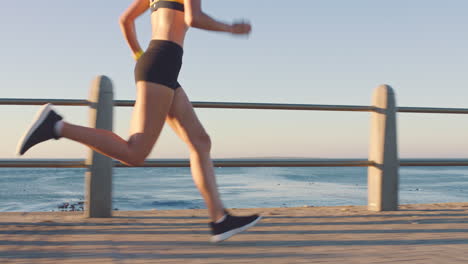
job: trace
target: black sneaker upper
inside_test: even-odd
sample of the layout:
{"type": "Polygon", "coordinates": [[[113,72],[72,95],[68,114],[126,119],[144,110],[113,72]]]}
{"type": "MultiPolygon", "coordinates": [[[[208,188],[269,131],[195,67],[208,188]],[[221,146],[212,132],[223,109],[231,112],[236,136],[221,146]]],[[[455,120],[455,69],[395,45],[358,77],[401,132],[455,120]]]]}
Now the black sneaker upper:
{"type": "Polygon", "coordinates": [[[55,134],[54,127],[56,123],[62,119],[62,117],[52,110],[50,110],[46,117],[29,136],[30,137],[23,139],[25,140],[19,154],[23,155],[25,152],[35,145],[42,142],[53,138],[59,140],[60,136],[55,134]]]}
{"type": "Polygon", "coordinates": [[[212,234],[215,235],[221,234],[229,231],[235,229],[245,226],[253,222],[259,218],[259,215],[245,216],[234,216],[227,214],[226,213],[226,218],[221,223],[217,223],[211,222],[210,225],[212,234]]]}
{"type": "Polygon", "coordinates": [[[61,136],[56,134],[55,131],[55,124],[59,121],[63,119],[62,116],[61,116],[54,111],[51,111],[48,117],[46,117],[50,119],[48,125],[51,126],[52,136],[55,139],[60,139],[61,136]]]}

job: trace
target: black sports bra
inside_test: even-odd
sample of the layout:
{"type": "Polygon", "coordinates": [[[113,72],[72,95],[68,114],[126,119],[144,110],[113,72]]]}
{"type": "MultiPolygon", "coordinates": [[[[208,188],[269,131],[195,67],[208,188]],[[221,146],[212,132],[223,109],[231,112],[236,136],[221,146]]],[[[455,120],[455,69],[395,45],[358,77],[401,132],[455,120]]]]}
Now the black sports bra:
{"type": "Polygon", "coordinates": [[[150,0],[150,6],[151,12],[153,12],[160,8],[167,8],[177,10],[183,12],[184,12],[184,0],[150,0]]]}

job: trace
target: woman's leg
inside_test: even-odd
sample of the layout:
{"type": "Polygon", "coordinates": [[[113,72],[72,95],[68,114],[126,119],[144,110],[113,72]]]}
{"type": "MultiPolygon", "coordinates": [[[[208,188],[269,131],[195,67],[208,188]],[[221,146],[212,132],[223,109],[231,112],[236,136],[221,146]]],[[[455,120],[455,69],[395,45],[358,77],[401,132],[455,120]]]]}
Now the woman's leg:
{"type": "Polygon", "coordinates": [[[170,109],[175,91],[165,86],[153,83],[141,81],[137,83],[137,96],[133,112],[131,124],[130,137],[127,141],[110,131],[79,126],[68,123],[65,123],[61,131],[61,136],[84,144],[96,151],[120,161],[125,164],[132,166],[137,166],[142,164],[151,151],[163,127],[167,115],[170,109]]]}
{"type": "Polygon", "coordinates": [[[193,179],[196,185],[203,197],[208,208],[211,219],[215,221],[221,218],[224,214],[224,207],[221,201],[216,182],[212,161],[210,156],[211,142],[209,137],[196,115],[193,109],[192,105],[187,96],[182,88],[178,88],[175,93],[171,108],[167,116],[167,122],[181,139],[189,146],[190,152],[190,162],[193,179]]]}

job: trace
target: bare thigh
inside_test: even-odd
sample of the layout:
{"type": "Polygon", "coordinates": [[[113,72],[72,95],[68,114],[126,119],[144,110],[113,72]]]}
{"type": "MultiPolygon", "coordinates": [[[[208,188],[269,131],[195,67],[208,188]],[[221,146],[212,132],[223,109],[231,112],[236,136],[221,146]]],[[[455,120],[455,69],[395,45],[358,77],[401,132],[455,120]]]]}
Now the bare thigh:
{"type": "Polygon", "coordinates": [[[201,123],[196,115],[191,102],[189,100],[185,92],[182,88],[176,90],[171,108],[168,114],[166,121],[181,139],[188,144],[190,148],[197,149],[196,142],[209,142],[209,137],[201,123]]]}
{"type": "Polygon", "coordinates": [[[165,122],[165,119],[171,107],[175,91],[163,85],[141,81],[137,83],[137,96],[132,116],[130,132],[130,136],[128,143],[130,148],[138,158],[145,158],[149,155],[161,132],[165,122]]]}

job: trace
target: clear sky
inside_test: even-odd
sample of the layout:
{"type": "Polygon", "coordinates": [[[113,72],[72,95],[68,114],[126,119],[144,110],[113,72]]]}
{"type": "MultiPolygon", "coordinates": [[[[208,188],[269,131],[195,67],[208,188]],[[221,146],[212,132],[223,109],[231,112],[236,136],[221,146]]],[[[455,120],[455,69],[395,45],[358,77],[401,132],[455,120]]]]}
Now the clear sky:
{"type": "MultiPolygon", "coordinates": [[[[203,0],[205,12],[225,22],[245,17],[253,23],[253,32],[249,38],[237,37],[194,29],[189,32],[185,45],[184,63],[180,81],[192,101],[216,101],[370,105],[373,89],[384,82],[395,88],[398,106],[468,107],[468,15],[468,0],[396,0],[392,1],[360,0],[283,1],[275,0],[203,0]]],[[[90,81],[97,75],[107,75],[113,80],[116,99],[135,99],[133,76],[134,61],[120,31],[118,17],[132,1],[126,0],[102,1],[50,1],[4,1],[0,9],[0,98],[87,98],[90,81]]],[[[362,158],[367,156],[370,113],[196,109],[199,116],[213,139],[213,157],[255,157],[276,156],[340,158],[362,158]]],[[[468,115],[398,114],[399,151],[401,157],[468,157],[468,115]]],[[[27,127],[38,107],[0,106],[3,141],[0,145],[0,158],[13,158],[17,140],[27,127]]],[[[87,152],[86,148],[72,142],[61,140],[40,145],[26,154],[27,158],[84,158],[87,152]]],[[[150,158],[187,158],[187,150],[166,126],[150,158]]],[[[57,107],[68,121],[87,125],[88,114],[86,107],[57,107]]],[[[120,108],[115,111],[115,131],[126,139],[131,109],[120,108]]],[[[145,47],[150,39],[149,12],[136,20],[140,44],[145,47]]]]}

